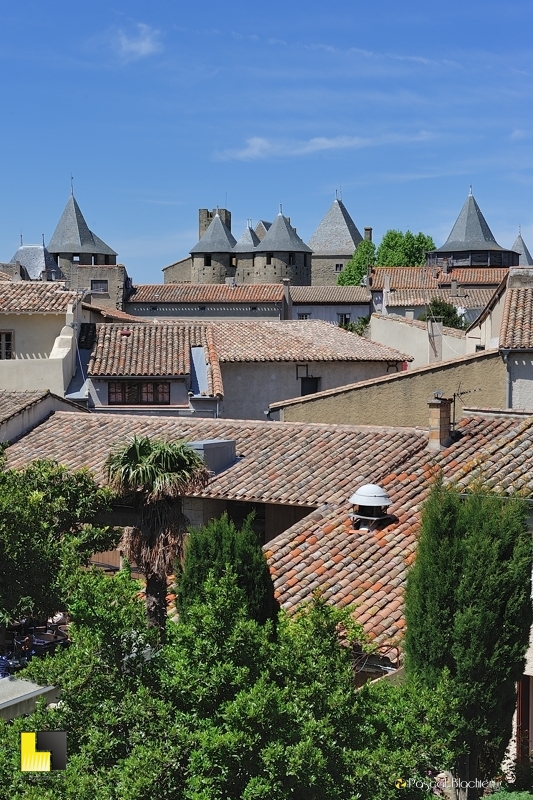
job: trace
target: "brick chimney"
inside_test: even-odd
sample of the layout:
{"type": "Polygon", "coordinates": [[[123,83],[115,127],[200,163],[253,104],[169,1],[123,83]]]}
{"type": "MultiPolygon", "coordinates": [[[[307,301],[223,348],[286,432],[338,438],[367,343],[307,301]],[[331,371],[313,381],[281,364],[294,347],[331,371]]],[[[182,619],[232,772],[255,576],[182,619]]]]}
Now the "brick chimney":
{"type": "Polygon", "coordinates": [[[365,227],[364,230],[364,240],[368,241],[372,241],[372,237],[373,229],[372,227],[365,227]]]}
{"type": "Polygon", "coordinates": [[[453,400],[442,397],[440,392],[435,392],[433,397],[428,401],[429,413],[429,434],[428,449],[437,452],[443,449],[445,440],[450,436],[451,430],[451,408],[453,400]]]}

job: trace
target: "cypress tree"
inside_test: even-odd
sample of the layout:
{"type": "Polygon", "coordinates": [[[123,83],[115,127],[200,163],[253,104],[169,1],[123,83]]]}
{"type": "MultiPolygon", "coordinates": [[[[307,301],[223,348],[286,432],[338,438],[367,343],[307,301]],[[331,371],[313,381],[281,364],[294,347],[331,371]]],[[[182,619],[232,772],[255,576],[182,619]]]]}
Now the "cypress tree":
{"type": "Polygon", "coordinates": [[[177,606],[180,614],[186,618],[188,608],[196,601],[204,597],[203,590],[205,582],[210,574],[217,580],[231,567],[236,574],[238,584],[246,599],[250,616],[262,625],[268,619],[275,619],[278,609],[274,596],[274,589],[268,566],[257,537],[252,527],[253,515],[249,515],[245,520],[239,531],[225,513],[220,519],[212,520],[204,527],[190,530],[186,546],[184,562],[178,582],[177,595],[177,606]]]}
{"type": "MultiPolygon", "coordinates": [[[[417,559],[408,576],[406,596],[406,668],[408,673],[417,674],[428,686],[435,686],[444,669],[450,673],[452,692],[461,712],[456,737],[458,757],[456,771],[460,780],[491,779],[498,771],[511,735],[512,718],[516,703],[515,682],[522,676],[531,622],[531,536],[528,530],[527,505],[524,500],[486,493],[479,487],[462,499],[456,488],[446,487],[438,479],[424,507],[417,559]]],[[[460,797],[478,797],[476,790],[466,794],[460,792],[460,797]]]]}

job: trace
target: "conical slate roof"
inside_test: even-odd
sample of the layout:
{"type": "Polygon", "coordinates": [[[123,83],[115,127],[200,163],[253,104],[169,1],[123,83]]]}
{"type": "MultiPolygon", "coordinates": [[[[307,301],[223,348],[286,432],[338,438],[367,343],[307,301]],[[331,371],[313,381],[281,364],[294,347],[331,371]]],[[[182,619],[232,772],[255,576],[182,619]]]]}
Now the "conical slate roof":
{"type": "Polygon", "coordinates": [[[248,226],[245,230],[241,237],[237,242],[234,248],[234,252],[247,253],[253,251],[260,242],[260,239],[252,228],[248,226]]]}
{"type": "Polygon", "coordinates": [[[230,231],[221,219],[218,213],[217,213],[198,243],[190,251],[191,254],[198,253],[220,253],[233,252],[236,241],[230,231]]]}
{"type": "Polygon", "coordinates": [[[27,271],[30,280],[41,280],[44,270],[47,274],[48,279],[61,279],[63,276],[59,268],[50,254],[47,248],[42,245],[21,245],[11,260],[12,264],[19,262],[27,271]]]}
{"type": "Polygon", "coordinates": [[[519,253],[519,266],[533,266],[533,258],[530,253],[520,233],[519,234],[510,250],[519,253]]]}
{"type": "Polygon", "coordinates": [[[470,192],[447,240],[436,252],[448,252],[485,250],[496,250],[501,251],[505,250],[496,241],[473,195],[470,192]]]}
{"type": "Polygon", "coordinates": [[[352,255],[358,244],[362,241],[362,237],[342,201],[335,199],[326,214],[309,240],[309,246],[315,254],[324,255],[352,255]]]}
{"type": "Polygon", "coordinates": [[[310,248],[299,237],[287,218],[280,212],[262,240],[257,247],[257,251],[288,252],[312,252],[310,248]]]}
{"type": "Polygon", "coordinates": [[[116,256],[116,252],[90,231],[79,207],[73,195],[71,195],[47,248],[49,252],[54,254],[69,253],[85,253],[116,256]]]}

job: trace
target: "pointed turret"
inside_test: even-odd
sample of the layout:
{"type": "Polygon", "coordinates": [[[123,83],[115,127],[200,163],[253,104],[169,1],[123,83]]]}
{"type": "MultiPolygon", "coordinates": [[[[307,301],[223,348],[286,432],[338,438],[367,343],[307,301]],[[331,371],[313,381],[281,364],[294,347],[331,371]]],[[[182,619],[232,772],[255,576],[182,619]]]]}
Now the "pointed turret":
{"type": "Polygon", "coordinates": [[[515,252],[505,249],[497,243],[470,189],[470,192],[446,241],[441,247],[427,254],[427,265],[432,266],[438,266],[447,269],[464,266],[474,266],[478,267],[489,266],[507,267],[518,265],[519,254],[515,252]]]}
{"type": "Polygon", "coordinates": [[[447,240],[437,251],[492,250],[505,250],[496,241],[472,193],[470,193],[466,200],[447,240]]]}
{"type": "Polygon", "coordinates": [[[530,253],[522,237],[520,231],[511,249],[515,252],[519,254],[519,266],[533,266],[533,258],[530,253]]]}
{"type": "Polygon", "coordinates": [[[117,253],[90,230],[76,201],[74,195],[71,194],[61,217],[47,248],[52,255],[75,254],[87,254],[116,257],[117,253]]]}
{"type": "Polygon", "coordinates": [[[236,241],[228,228],[221,219],[217,212],[204,234],[196,245],[190,251],[191,254],[199,253],[228,253],[233,251],[236,241]]]}
{"type": "Polygon", "coordinates": [[[252,228],[248,226],[234,247],[234,252],[239,253],[252,253],[260,242],[260,240],[258,236],[252,228]]]}
{"type": "Polygon", "coordinates": [[[263,251],[293,252],[312,253],[311,248],[307,246],[299,236],[291,225],[289,219],[280,212],[270,227],[258,246],[258,250],[263,251]]]}
{"type": "Polygon", "coordinates": [[[349,259],[353,254],[362,237],[354,222],[342,201],[336,198],[318,226],[309,241],[309,245],[315,255],[347,256],[349,259]]]}

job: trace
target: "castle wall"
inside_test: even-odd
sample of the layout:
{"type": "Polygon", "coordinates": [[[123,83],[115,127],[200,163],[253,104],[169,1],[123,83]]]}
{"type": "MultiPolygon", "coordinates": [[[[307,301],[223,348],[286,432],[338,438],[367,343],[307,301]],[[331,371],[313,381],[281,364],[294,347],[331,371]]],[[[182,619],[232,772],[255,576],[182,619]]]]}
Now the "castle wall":
{"type": "Polygon", "coordinates": [[[330,286],[337,285],[337,279],[340,273],[336,271],[336,264],[343,264],[343,270],[353,254],[336,255],[332,256],[318,255],[313,254],[311,258],[311,285],[321,285],[330,286]]]}
{"type": "Polygon", "coordinates": [[[298,252],[294,253],[294,264],[289,264],[289,252],[273,252],[270,265],[267,262],[267,252],[261,252],[256,254],[255,258],[254,277],[254,283],[278,283],[284,278],[289,279],[292,285],[310,285],[311,281],[311,257],[309,253],[298,252]]]}
{"type": "Polygon", "coordinates": [[[164,282],[165,284],[170,283],[192,283],[192,257],[190,256],[171,265],[163,270],[164,282]]]}
{"type": "Polygon", "coordinates": [[[210,284],[218,284],[225,283],[226,278],[235,276],[235,267],[232,266],[232,253],[211,253],[211,266],[205,266],[204,261],[204,254],[193,254],[192,258],[191,283],[210,284]]]}

